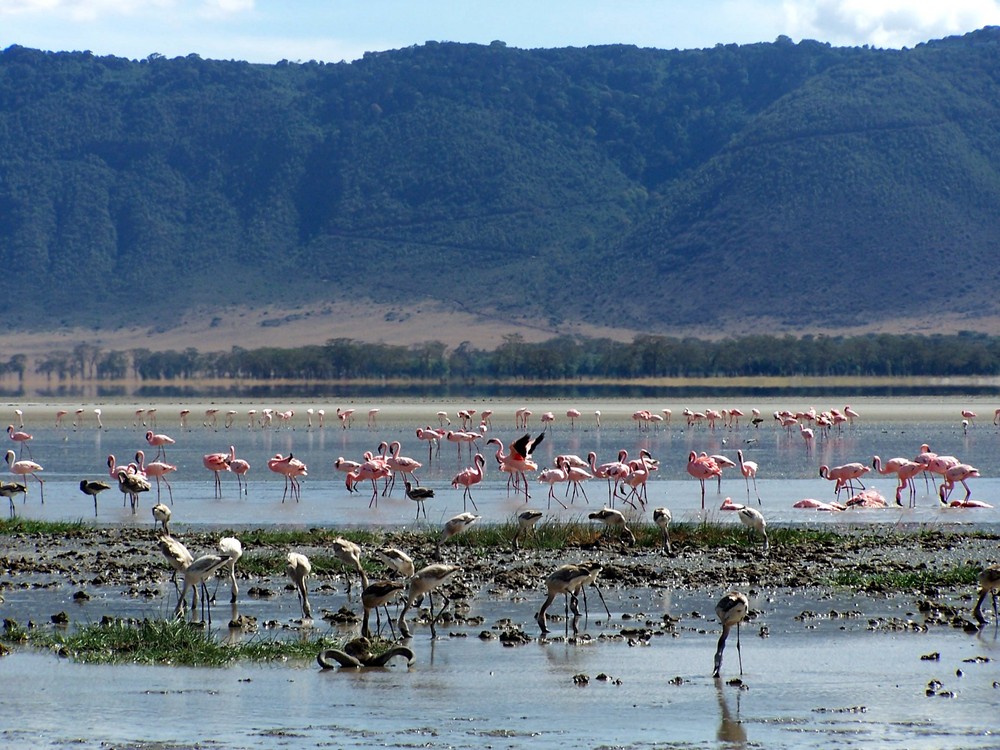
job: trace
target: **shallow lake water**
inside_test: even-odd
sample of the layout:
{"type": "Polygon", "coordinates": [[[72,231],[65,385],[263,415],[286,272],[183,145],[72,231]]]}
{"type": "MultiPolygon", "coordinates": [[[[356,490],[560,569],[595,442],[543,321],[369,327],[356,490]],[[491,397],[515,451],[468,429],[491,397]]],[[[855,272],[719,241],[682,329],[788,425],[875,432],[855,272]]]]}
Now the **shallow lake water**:
{"type": "MultiPolygon", "coordinates": [[[[440,628],[436,642],[421,625],[414,630],[415,665],[364,671],[320,671],[314,663],[244,664],[223,669],[84,665],[24,649],[0,660],[0,743],[5,747],[113,747],[143,745],[267,748],[404,746],[409,747],[810,747],[995,748],[996,707],[1000,694],[1000,638],[992,624],[978,635],[940,626],[918,632],[870,626],[881,617],[921,621],[913,600],[811,591],[758,591],[750,605],[758,615],[741,632],[744,689],[726,682],[740,673],[734,634],[729,638],[720,682],[709,677],[719,628],[712,611],[727,582],[716,592],[604,589],[612,618],[593,599],[578,642],[557,640],[507,647],[478,635],[506,617],[536,637],[535,601],[511,600],[481,591],[470,614],[483,616],[483,625],[440,628]],[[645,644],[622,637],[622,628],[661,621],[664,613],[681,618],[676,635],[656,635],[645,644]],[[936,696],[924,695],[930,680],[943,683],[936,696]],[[590,677],[586,687],[573,682],[580,673],[590,677]],[[856,616],[829,617],[831,610],[856,616]]],[[[759,428],[685,427],[680,410],[705,404],[612,402],[532,403],[531,434],[542,431],[537,416],[551,409],[557,417],[535,455],[540,466],[552,465],[555,454],[597,452],[599,463],[646,447],[662,464],[649,485],[648,507],[670,506],[677,522],[702,519],[699,483],[685,473],[688,450],[734,455],[738,447],[760,466],[757,483],[769,524],[961,525],[994,530],[999,509],[945,509],[921,483],[916,508],[822,513],[791,508],[799,498],[833,499],[832,483],[818,476],[818,466],[917,454],[921,442],[978,467],[983,477],[970,480],[974,498],[1000,506],[1000,436],[988,401],[916,399],[856,400],[860,421],[816,440],[810,453],[798,432],[787,433],[768,419],[759,428]],[[630,417],[633,410],[673,408],[672,424],[641,432],[630,417]],[[971,405],[981,416],[964,429],[959,411],[971,405]],[[564,414],[570,406],[586,414],[571,428],[564,414]],[[592,412],[602,410],[600,429],[592,412]]],[[[218,429],[203,426],[205,404],[157,404],[157,431],[176,438],[165,457],[179,468],[171,477],[175,534],[189,527],[412,525],[415,508],[398,489],[369,510],[370,489],[349,495],[332,463],[340,455],[354,460],[383,441],[401,440],[404,453],[426,463],[419,480],[436,490],[425,522],[435,526],[462,509],[462,493],[447,484],[471,460],[448,442],[430,459],[414,428],[437,423],[436,412],[445,408],[457,428],[456,408],[494,408],[492,431],[506,444],[525,431],[513,429],[514,403],[455,404],[386,402],[358,405],[353,428],[341,430],[330,404],[220,404],[218,429]],[[223,476],[223,498],[218,498],[200,456],[234,446],[251,464],[249,494],[239,497],[234,476],[223,476]],[[283,480],[266,469],[267,457],[291,452],[309,465],[300,502],[282,498],[283,480]],[[248,430],[247,409],[295,409],[290,425],[248,430]],[[326,408],[326,426],[306,426],[305,409],[326,408]],[[190,430],[179,429],[179,409],[191,408],[190,430]],[[366,426],[367,408],[379,408],[375,427],[366,426]],[[239,412],[229,430],[222,425],[229,408],[239,412]]],[[[133,410],[154,404],[86,404],[83,424],[72,428],[73,404],[64,428],[53,427],[56,404],[10,404],[22,410],[34,459],[45,466],[45,505],[34,482],[15,512],[26,517],[117,524],[149,524],[155,487],[133,518],[115,487],[101,496],[95,521],[92,502],[77,489],[81,478],[107,478],[106,457],[110,452],[126,463],[139,448],[152,455],[133,410]],[[105,429],[96,428],[94,408],[101,408],[105,429]]],[[[104,614],[155,618],[171,612],[173,590],[157,600],[135,599],[111,587],[81,606],[65,591],[5,589],[0,615],[18,620],[28,612],[68,609],[74,621],[98,621],[104,614]]],[[[472,491],[484,523],[506,521],[525,504],[506,491],[506,479],[488,456],[486,480],[472,491]]],[[[746,503],[747,487],[737,470],[729,469],[721,487],[706,486],[707,516],[721,523],[739,523],[717,507],[725,495],[746,503]]],[[[241,600],[241,613],[289,624],[297,614],[295,596],[241,600]]],[[[607,485],[593,479],[587,486],[589,505],[579,498],[565,510],[552,502],[551,517],[575,520],[608,501],[607,485]]],[[[316,595],[313,608],[360,607],[342,594],[316,595]]],[[[812,403],[733,403],[743,410],[807,409],[812,403]]],[[[891,500],[896,480],[869,474],[863,480],[891,500]]],[[[530,506],[547,510],[547,486],[532,482],[530,506]]],[[[349,632],[316,620],[316,631],[346,636],[349,632]]],[[[558,619],[549,626],[560,637],[566,624],[558,619]]]]}

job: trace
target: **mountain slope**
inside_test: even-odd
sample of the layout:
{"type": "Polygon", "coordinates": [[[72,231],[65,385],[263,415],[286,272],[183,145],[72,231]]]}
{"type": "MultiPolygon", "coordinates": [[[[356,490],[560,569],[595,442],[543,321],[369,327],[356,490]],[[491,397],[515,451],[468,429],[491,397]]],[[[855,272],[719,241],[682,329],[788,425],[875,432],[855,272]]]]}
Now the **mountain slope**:
{"type": "MultiPolygon", "coordinates": [[[[205,318],[232,305],[283,308],[364,301],[417,314],[422,302],[438,302],[476,315],[562,331],[588,326],[723,335],[756,330],[936,329],[975,328],[1000,315],[995,293],[1000,150],[1000,36],[994,28],[906,50],[838,49],[814,42],[719,46],[711,50],[663,51],[621,46],[547,50],[436,43],[367,56],[353,64],[254,65],[197,58],[128,60],[10,48],[0,54],[0,263],[10,271],[16,303],[8,306],[7,325],[21,330],[85,326],[99,332],[136,324],[168,329],[192,313],[205,318]]],[[[373,316],[369,335],[378,340],[381,322],[373,316]]]]}

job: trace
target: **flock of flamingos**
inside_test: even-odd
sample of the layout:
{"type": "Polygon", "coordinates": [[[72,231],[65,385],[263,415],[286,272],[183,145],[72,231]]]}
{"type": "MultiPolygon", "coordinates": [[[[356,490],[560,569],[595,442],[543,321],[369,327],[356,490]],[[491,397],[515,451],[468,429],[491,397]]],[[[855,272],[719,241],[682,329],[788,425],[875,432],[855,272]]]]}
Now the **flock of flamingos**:
{"type": "MultiPolygon", "coordinates": [[[[508,476],[508,491],[530,498],[529,475],[549,486],[548,501],[567,507],[553,490],[560,483],[585,496],[584,482],[594,479],[607,480],[608,504],[588,517],[616,530],[626,544],[636,543],[625,514],[614,507],[616,500],[634,510],[647,508],[646,483],[659,464],[645,449],[632,461],[623,449],[615,461],[598,465],[593,451],[585,459],[568,453],[555,457],[555,466],[541,471],[531,455],[557,417],[551,411],[539,415],[542,431],[532,438],[530,432],[507,444],[492,436],[484,444],[495,446],[495,467],[508,476]]],[[[872,464],[852,463],[818,469],[821,476],[835,483],[835,496],[848,489],[847,503],[801,500],[794,506],[836,512],[852,506],[885,507],[887,502],[876,492],[865,489],[860,479],[870,471],[898,477],[895,502],[902,506],[902,492],[907,489],[910,508],[916,503],[915,478],[922,474],[941,477],[937,494],[941,504],[970,507],[993,507],[972,499],[967,480],[979,476],[977,469],[953,456],[938,456],[925,445],[915,457],[873,458],[872,464]],[[962,500],[950,500],[954,486],[961,483],[967,492],[962,500]]],[[[339,538],[333,544],[335,555],[361,575],[364,612],[362,636],[369,636],[368,616],[406,589],[398,626],[404,638],[410,636],[404,617],[417,601],[458,573],[459,567],[438,562],[415,572],[412,559],[399,549],[380,550],[380,555],[403,579],[369,583],[360,562],[360,546],[339,538]]],[[[185,611],[187,590],[192,592],[192,610],[197,608],[199,586],[205,596],[205,580],[228,567],[234,603],[238,594],[235,569],[243,547],[232,536],[220,540],[218,552],[195,558],[169,533],[170,507],[158,502],[151,510],[161,529],[159,547],[177,575],[184,577],[175,613],[185,611]]],[[[399,475],[407,496],[416,503],[418,520],[434,490],[420,486],[415,474],[424,463],[402,454],[400,441],[393,441],[355,461],[337,457],[334,466],[343,473],[348,491],[370,482],[372,494],[368,505],[377,504],[380,480],[383,495],[391,493],[399,475]]],[[[428,462],[438,453],[443,442],[455,443],[460,458],[465,444],[473,464],[459,471],[450,482],[477,511],[471,490],[484,479],[487,461],[482,452],[472,453],[492,427],[493,410],[458,410],[461,429],[453,429],[447,412],[437,412],[438,427],[418,427],[415,437],[428,443],[428,462]]],[[[122,466],[112,454],[107,459],[109,473],[135,512],[140,494],[151,489],[150,480],[165,483],[172,503],[172,490],[167,477],[178,468],[166,461],[166,448],[176,442],[173,437],[148,428],[144,439],[156,452],[151,462],[138,450],[134,461],[122,466]]],[[[686,471],[700,483],[702,509],[705,505],[705,483],[721,477],[723,468],[738,467],[747,484],[747,505],[725,500],[721,509],[736,511],[742,523],[763,538],[765,553],[768,548],[765,516],[750,504],[751,481],[756,492],[757,465],[737,450],[738,463],[720,455],[689,452],[686,471]]],[[[547,597],[535,617],[543,633],[547,633],[546,610],[560,593],[565,596],[567,610],[579,616],[577,594],[596,581],[602,565],[591,562],[560,566],[546,579],[547,597]]],[[[848,406],[841,410],[776,411],[770,416],[782,429],[799,431],[809,451],[816,434],[853,424],[860,415],[848,406]]],[[[733,625],[738,629],[748,610],[747,596],[731,591],[718,603],[717,614],[723,627],[715,659],[715,676],[719,673],[725,641],[733,625]]],[[[214,476],[216,494],[221,496],[221,472],[233,472],[243,493],[250,463],[230,451],[206,454],[201,462],[214,476]]],[[[269,470],[285,477],[283,499],[300,499],[300,478],[308,475],[307,465],[291,455],[277,454],[266,462],[269,470]]],[[[288,553],[288,573],[298,593],[304,619],[312,618],[306,581],[312,567],[304,554],[288,553]]],[[[746,415],[738,409],[697,412],[686,409],[681,413],[689,428],[703,422],[712,430],[720,425],[735,429],[746,415]]],[[[13,448],[4,457],[12,474],[37,480],[44,503],[43,467],[30,458],[18,458],[13,448]]],[[[246,413],[248,429],[278,427],[291,422],[295,411],[250,410],[246,413]]],[[[481,518],[464,510],[445,523],[438,540],[437,559],[441,560],[441,544],[481,518]]],[[[643,409],[631,415],[640,430],[656,429],[673,418],[670,409],[657,413],[643,409]]],[[[982,625],[981,606],[987,594],[1000,591],[1000,568],[984,570],[975,615],[982,625]]],[[[203,426],[217,429],[220,415],[226,428],[232,427],[239,413],[211,408],[205,411],[203,426]]],[[[31,434],[24,431],[22,410],[14,410],[20,425],[6,428],[11,442],[30,452],[31,434]]],[[[653,521],[661,529],[664,548],[670,553],[670,509],[661,506],[652,510],[653,521]]],[[[543,515],[539,510],[518,513],[514,547],[543,515]]],[[[330,651],[320,655],[320,664],[366,665],[358,655],[330,651]]],[[[111,486],[101,480],[81,480],[80,490],[93,498],[97,513],[97,496],[111,486]]],[[[157,409],[137,409],[133,426],[155,428],[157,409]]],[[[24,482],[0,482],[0,493],[8,498],[14,515],[13,496],[27,491],[24,482]]],[[[306,410],[307,427],[325,428],[325,410],[306,410]]],[[[355,409],[337,409],[336,418],[343,430],[353,427],[355,409]]],[[[528,430],[532,411],[524,407],[514,412],[516,429],[528,430]]],[[[756,428],[767,419],[754,408],[747,420],[756,428]]],[[[376,429],[380,409],[368,411],[367,427],[376,429]]],[[[74,412],[72,428],[84,426],[85,409],[74,412]]],[[[582,412],[570,408],[565,414],[573,429],[582,412]]],[[[181,429],[187,429],[191,412],[184,408],[179,414],[181,429]]],[[[69,411],[56,413],[56,427],[63,427],[69,411]]],[[[968,426],[977,414],[963,410],[963,424],[968,426]]],[[[96,424],[103,429],[101,409],[93,409],[96,424]]],[[[595,424],[600,427],[601,411],[594,412],[595,424]]],[[[436,621],[431,600],[431,633],[436,621]]],[[[1000,422],[999,409],[995,410],[994,423],[1000,422]]]]}

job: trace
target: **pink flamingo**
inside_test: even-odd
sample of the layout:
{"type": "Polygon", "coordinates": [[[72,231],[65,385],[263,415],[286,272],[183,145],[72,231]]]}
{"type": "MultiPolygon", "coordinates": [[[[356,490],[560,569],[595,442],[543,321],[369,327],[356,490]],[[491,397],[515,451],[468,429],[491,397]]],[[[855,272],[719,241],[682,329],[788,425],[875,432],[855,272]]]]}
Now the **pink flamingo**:
{"type": "Polygon", "coordinates": [[[811,498],[807,498],[798,501],[792,505],[793,508],[808,509],[812,509],[820,511],[837,512],[846,510],[846,507],[838,503],[828,503],[811,498]]]}
{"type": "MultiPolygon", "coordinates": [[[[529,501],[530,493],[525,473],[539,470],[537,464],[531,457],[532,451],[543,441],[545,432],[541,432],[532,440],[529,432],[509,444],[507,454],[501,457],[498,450],[498,460],[513,474],[517,475],[523,483],[525,494],[525,501],[529,501]]],[[[519,483],[515,480],[514,485],[516,490],[519,483]]]]}
{"type": "Polygon", "coordinates": [[[849,424],[853,426],[854,419],[860,417],[860,414],[856,411],[849,405],[844,406],[843,414],[848,418],[849,424]]]}
{"type": "Polygon", "coordinates": [[[639,461],[629,462],[630,473],[622,481],[631,488],[631,492],[623,500],[634,507],[630,500],[632,496],[636,497],[644,510],[647,498],[646,489],[646,483],[651,473],[656,467],[651,461],[652,457],[647,450],[641,449],[639,461]]]}
{"type": "Polygon", "coordinates": [[[744,476],[747,487],[747,497],[749,503],[749,496],[750,480],[753,480],[754,490],[760,506],[761,500],[756,484],[756,475],[758,471],[758,464],[753,461],[745,461],[742,450],[737,450],[738,461],[742,475],[744,476]]]}
{"type": "Polygon", "coordinates": [[[138,469],[139,473],[145,476],[151,476],[155,478],[157,485],[157,499],[159,502],[160,496],[160,479],[162,478],[168,489],[170,502],[172,505],[172,489],[170,484],[166,477],[167,474],[177,470],[176,466],[165,462],[155,461],[147,465],[144,464],[144,451],[138,450],[135,455],[135,460],[138,465],[138,469]]]}
{"type": "Polygon", "coordinates": [[[396,473],[402,474],[411,479],[419,486],[419,481],[414,472],[422,467],[422,463],[410,457],[399,455],[401,450],[401,443],[398,441],[393,441],[389,446],[390,456],[385,460],[392,473],[389,494],[394,487],[395,477],[396,473]]]}
{"type": "Polygon", "coordinates": [[[474,509],[478,510],[471,494],[471,487],[476,484],[480,483],[484,477],[484,473],[485,459],[481,453],[477,453],[473,460],[473,466],[464,469],[453,477],[450,484],[455,488],[459,485],[464,486],[463,499],[463,511],[465,511],[466,497],[473,505],[474,509]]]}
{"type": "Polygon", "coordinates": [[[872,466],[880,475],[896,474],[898,481],[896,496],[896,504],[902,506],[900,498],[901,492],[904,487],[910,487],[910,507],[915,507],[915,489],[909,480],[925,469],[925,464],[915,462],[903,457],[895,457],[888,460],[883,464],[879,455],[874,455],[872,461],[872,466]]]}
{"type": "Polygon", "coordinates": [[[356,409],[348,409],[342,410],[338,407],[336,413],[343,429],[347,429],[353,422],[353,415],[356,409]]]}
{"type": "Polygon", "coordinates": [[[11,440],[21,444],[23,448],[27,448],[30,458],[31,456],[30,446],[27,443],[33,439],[32,435],[21,430],[15,430],[14,425],[8,425],[7,430],[9,436],[11,440]]]}
{"type": "Polygon", "coordinates": [[[391,476],[392,472],[388,465],[382,457],[376,457],[370,452],[365,452],[366,460],[347,476],[347,489],[352,490],[354,484],[365,481],[372,482],[373,494],[368,507],[377,507],[377,480],[382,479],[387,479],[391,476]]]}
{"type": "Polygon", "coordinates": [[[912,461],[906,461],[898,466],[896,472],[899,482],[896,492],[896,501],[897,505],[902,505],[900,498],[901,492],[904,487],[909,488],[909,507],[915,507],[916,503],[916,487],[912,480],[916,475],[925,471],[925,465],[912,461]]]}
{"type": "Polygon", "coordinates": [[[728,425],[731,429],[739,427],[739,418],[745,415],[739,408],[730,408],[727,413],[728,413],[728,425]]]}
{"type": "MultiPolygon", "coordinates": [[[[43,467],[39,464],[31,460],[16,460],[16,453],[12,450],[8,450],[5,455],[5,459],[12,473],[24,477],[30,476],[34,478],[39,482],[41,495],[41,501],[44,505],[44,483],[42,479],[36,475],[36,472],[42,471],[43,467]]],[[[27,485],[26,480],[23,484],[27,485]]]]}
{"type": "Polygon", "coordinates": [[[167,435],[163,434],[155,434],[150,429],[145,436],[147,443],[152,447],[157,447],[157,451],[156,458],[161,458],[165,459],[165,446],[174,444],[175,440],[167,435]]]}
{"type": "Polygon", "coordinates": [[[205,454],[202,459],[204,467],[214,473],[215,496],[221,498],[222,494],[220,472],[225,471],[230,471],[230,467],[228,462],[229,454],[224,452],[205,454]]]}
{"type": "Polygon", "coordinates": [[[555,421],[555,417],[553,412],[549,411],[542,414],[540,418],[541,423],[544,425],[544,429],[548,429],[549,426],[555,421]]]}
{"type": "Polygon", "coordinates": [[[724,498],[719,510],[726,511],[740,511],[747,507],[747,505],[736,503],[728,496],[724,498]]]}
{"type": "Polygon", "coordinates": [[[554,468],[547,468],[540,472],[538,479],[539,483],[545,483],[549,484],[549,491],[548,496],[549,500],[548,505],[549,509],[553,498],[564,508],[568,507],[554,495],[554,488],[557,483],[568,482],[569,478],[568,471],[562,466],[558,466],[554,468]]]}
{"type": "Polygon", "coordinates": [[[526,461],[519,464],[513,461],[506,455],[503,444],[498,438],[491,438],[487,441],[487,445],[494,444],[497,446],[495,457],[500,471],[508,474],[507,487],[508,497],[513,486],[514,491],[519,493],[524,469],[532,471],[536,471],[538,467],[533,461],[526,461]]]}
{"type": "Polygon", "coordinates": [[[292,495],[298,503],[300,499],[301,487],[297,477],[307,476],[307,467],[301,460],[294,458],[291,453],[285,458],[280,453],[268,460],[267,465],[270,470],[283,475],[285,479],[285,487],[282,499],[283,504],[290,488],[292,495]]]}
{"type": "Polygon", "coordinates": [[[229,456],[227,460],[231,472],[237,476],[239,490],[243,492],[244,495],[248,494],[248,480],[243,479],[248,473],[250,469],[250,463],[246,460],[241,458],[237,458],[235,454],[235,446],[231,445],[229,456]]]}
{"type": "Polygon", "coordinates": [[[583,494],[585,500],[589,505],[589,498],[586,494],[583,482],[593,479],[593,475],[581,466],[571,463],[567,457],[563,456],[563,467],[567,472],[568,480],[573,489],[571,503],[575,500],[578,490],[583,494]]]}
{"type": "Polygon", "coordinates": [[[814,437],[814,430],[806,427],[802,424],[800,424],[800,432],[803,439],[805,441],[807,454],[811,453],[814,437]]]}
{"type": "Polygon", "coordinates": [[[721,494],[721,487],[722,471],[728,468],[735,468],[738,464],[722,454],[714,454],[709,457],[716,462],[720,469],[720,472],[718,476],[718,490],[721,494]]]}
{"type": "Polygon", "coordinates": [[[448,430],[445,436],[447,440],[456,444],[458,452],[458,458],[461,459],[461,447],[463,443],[469,445],[469,452],[471,457],[472,451],[472,446],[474,442],[482,437],[479,433],[475,433],[462,431],[452,431],[448,430]]]}
{"type": "Polygon", "coordinates": [[[419,440],[425,440],[428,444],[428,463],[432,462],[432,457],[435,446],[437,455],[439,455],[440,449],[440,441],[444,434],[437,429],[427,426],[423,428],[417,428],[416,435],[419,440]]]}
{"type": "Polygon", "coordinates": [[[948,507],[957,508],[985,508],[987,509],[995,507],[987,502],[970,499],[966,499],[964,500],[954,500],[949,503],[948,507]]]}
{"type": "Polygon", "coordinates": [[[340,455],[335,461],[334,464],[335,469],[344,473],[349,474],[356,471],[361,467],[361,463],[346,459],[340,455]]]}
{"type": "Polygon", "coordinates": [[[213,429],[217,429],[217,421],[219,409],[217,408],[213,407],[205,410],[205,420],[202,426],[207,427],[211,426],[213,429]]]}
{"type": "Polygon", "coordinates": [[[946,474],[949,469],[962,463],[956,456],[948,456],[936,455],[927,461],[925,468],[925,478],[928,473],[941,475],[943,481],[946,480],[946,474]]]}
{"type": "Polygon", "coordinates": [[[607,479],[609,494],[609,506],[613,508],[613,499],[618,494],[620,486],[626,479],[631,472],[631,467],[626,462],[628,455],[627,450],[623,449],[619,451],[617,461],[605,463],[599,466],[596,465],[596,453],[591,451],[588,456],[594,476],[607,479]]]}
{"type": "Polygon", "coordinates": [[[977,415],[976,412],[968,409],[962,409],[961,412],[961,416],[965,419],[969,421],[969,423],[973,423],[977,415]]]}
{"type": "Polygon", "coordinates": [[[570,420],[571,424],[571,429],[575,429],[575,419],[581,417],[581,413],[578,409],[573,408],[566,410],[566,417],[570,420]]]}
{"type": "Polygon", "coordinates": [[[819,475],[824,478],[836,482],[835,487],[835,493],[839,498],[839,492],[846,486],[853,495],[855,491],[853,487],[853,481],[857,479],[862,491],[866,489],[860,478],[866,473],[871,471],[871,467],[855,462],[854,462],[830,468],[826,464],[819,467],[819,475]]]}
{"type": "Polygon", "coordinates": [[[967,479],[979,477],[980,475],[978,469],[968,464],[962,464],[960,463],[947,469],[944,475],[945,480],[942,484],[939,490],[939,497],[943,505],[946,505],[951,492],[956,482],[961,482],[967,491],[963,502],[968,501],[971,496],[971,490],[966,482],[967,479]]]}
{"type": "Polygon", "coordinates": [[[68,410],[61,409],[57,411],[55,417],[55,427],[58,428],[63,427],[63,421],[64,417],[68,414],[68,410]]]}
{"type": "Polygon", "coordinates": [[[695,451],[690,451],[686,469],[690,475],[699,480],[701,487],[701,502],[702,508],[704,511],[705,493],[705,481],[712,477],[717,477],[721,475],[721,470],[713,459],[707,456],[703,456],[699,457],[695,451]]]}
{"type": "Polygon", "coordinates": [[[850,498],[846,503],[848,507],[871,508],[886,508],[887,504],[883,496],[874,489],[866,489],[850,498]]]}

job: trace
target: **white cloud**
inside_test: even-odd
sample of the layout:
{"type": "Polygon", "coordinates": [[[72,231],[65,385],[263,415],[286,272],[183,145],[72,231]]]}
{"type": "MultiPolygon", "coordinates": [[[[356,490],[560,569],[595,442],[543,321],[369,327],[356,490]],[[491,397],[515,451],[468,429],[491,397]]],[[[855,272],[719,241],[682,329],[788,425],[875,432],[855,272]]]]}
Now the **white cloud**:
{"type": "Polygon", "coordinates": [[[796,38],[809,38],[829,42],[835,45],[858,45],[867,43],[879,47],[897,48],[951,35],[966,33],[984,26],[1000,24],[1000,1],[991,0],[785,0],[784,10],[789,26],[788,34],[796,38]]]}

